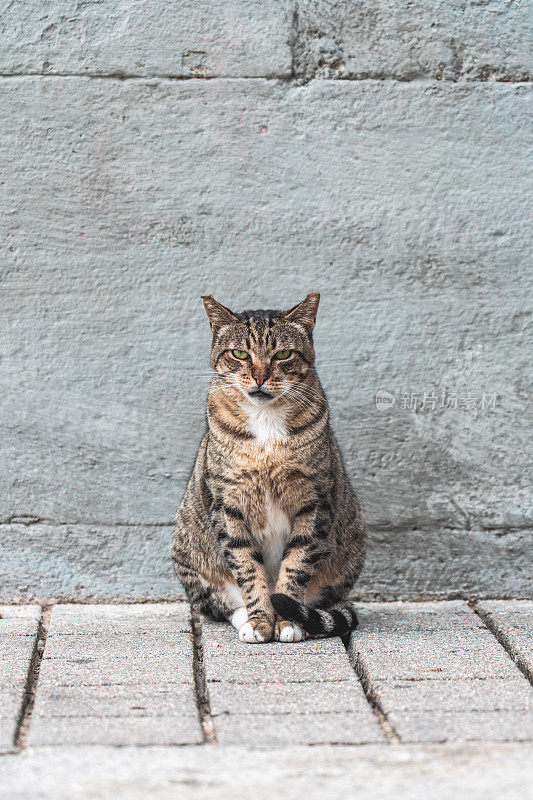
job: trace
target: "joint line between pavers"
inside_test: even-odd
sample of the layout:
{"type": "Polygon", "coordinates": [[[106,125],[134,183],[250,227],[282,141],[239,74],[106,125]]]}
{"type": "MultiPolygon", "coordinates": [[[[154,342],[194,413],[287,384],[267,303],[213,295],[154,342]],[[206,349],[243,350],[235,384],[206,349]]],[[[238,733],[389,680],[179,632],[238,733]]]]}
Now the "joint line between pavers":
{"type": "Polygon", "coordinates": [[[381,702],[372,685],[370,674],[367,666],[354,645],[350,647],[350,638],[348,637],[343,643],[346,649],[349,660],[361,684],[365,697],[378,721],[379,724],[389,742],[395,744],[400,743],[401,739],[397,731],[390,721],[385,711],[382,706],[381,702]]]}
{"type": "Polygon", "coordinates": [[[533,672],[529,666],[518,652],[517,653],[506,633],[500,628],[497,622],[491,614],[480,607],[477,600],[469,600],[468,603],[470,607],[482,621],[486,627],[492,634],[508,655],[516,666],[522,673],[533,687],[533,672]]]}
{"type": "Polygon", "coordinates": [[[193,668],[196,699],[199,717],[204,743],[217,743],[216,732],[213,717],[211,711],[210,701],[205,671],[205,666],[202,635],[202,624],[200,616],[197,610],[191,607],[191,625],[193,641],[193,668]]]}
{"type": "Polygon", "coordinates": [[[14,736],[14,745],[18,752],[23,749],[28,733],[35,701],[40,670],[44,652],[53,605],[42,606],[28,671],[14,736]]]}

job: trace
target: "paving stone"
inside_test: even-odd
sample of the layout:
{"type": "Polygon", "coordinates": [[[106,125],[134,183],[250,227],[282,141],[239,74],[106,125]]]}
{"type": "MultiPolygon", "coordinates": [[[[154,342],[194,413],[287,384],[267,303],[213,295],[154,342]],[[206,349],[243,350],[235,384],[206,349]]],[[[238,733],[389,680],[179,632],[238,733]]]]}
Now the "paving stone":
{"type": "Polygon", "coordinates": [[[533,708],[533,688],[520,677],[513,679],[490,678],[484,679],[459,679],[441,680],[437,678],[429,680],[373,680],[373,684],[384,706],[400,711],[512,711],[516,710],[521,711],[533,708]]]}
{"type": "Polygon", "coordinates": [[[531,687],[487,628],[479,625],[480,618],[462,601],[435,603],[391,603],[360,607],[360,626],[352,636],[350,648],[353,658],[361,664],[370,688],[399,736],[407,741],[480,740],[524,740],[531,735],[531,687]]]}
{"type": "Polygon", "coordinates": [[[202,737],[197,714],[191,706],[187,714],[182,712],[176,714],[164,713],[159,715],[141,716],[134,715],[101,717],[97,715],[78,717],[52,717],[46,720],[46,725],[39,721],[31,731],[28,743],[32,746],[93,745],[176,745],[202,743],[202,737]]]}
{"type": "Polygon", "coordinates": [[[67,659],[75,655],[80,655],[96,658],[103,650],[111,655],[118,657],[125,657],[140,658],[160,655],[165,656],[175,651],[176,647],[191,635],[190,631],[175,631],[156,633],[143,633],[139,634],[129,626],[122,636],[114,631],[111,635],[103,631],[99,634],[89,634],[85,636],[81,634],[59,634],[52,637],[48,643],[46,658],[60,658],[67,659]]]}
{"type": "Polygon", "coordinates": [[[297,744],[312,745],[325,743],[344,744],[357,744],[382,742],[387,741],[369,707],[362,713],[327,713],[315,714],[310,708],[307,713],[294,712],[290,714],[238,715],[223,715],[214,719],[218,742],[224,745],[246,744],[250,747],[278,747],[297,744]]]}
{"type": "Polygon", "coordinates": [[[97,652],[97,648],[103,646],[110,651],[125,652],[124,645],[124,637],[128,637],[129,648],[125,653],[133,655],[149,654],[156,647],[161,654],[164,650],[172,650],[178,642],[191,635],[190,631],[183,630],[157,631],[140,633],[136,630],[136,626],[125,625],[124,633],[102,631],[85,635],[80,633],[63,633],[57,634],[51,639],[49,657],[55,657],[60,654],[66,658],[74,652],[78,653],[82,651],[88,653],[97,652]]]}
{"type": "Polygon", "coordinates": [[[335,682],[322,682],[298,683],[296,688],[293,684],[248,684],[213,682],[209,684],[209,693],[211,710],[214,715],[230,714],[247,715],[260,715],[301,713],[303,708],[309,715],[311,709],[318,714],[328,712],[344,712],[365,713],[368,709],[368,705],[355,674],[351,680],[335,682]]]}
{"type": "Polygon", "coordinates": [[[485,742],[528,741],[533,740],[533,711],[488,711],[476,710],[472,711],[446,712],[436,711],[429,713],[420,713],[393,712],[388,715],[388,719],[400,734],[403,742],[436,742],[481,741],[485,742]]]}
{"type": "Polygon", "coordinates": [[[477,632],[484,632],[486,626],[482,622],[463,601],[415,602],[400,602],[374,603],[360,606],[359,632],[364,631],[365,638],[375,637],[384,642],[387,637],[398,640],[399,635],[406,636],[414,636],[420,633],[424,634],[442,632],[448,635],[463,631],[471,635],[477,632]]]}
{"type": "Polygon", "coordinates": [[[85,636],[104,633],[108,635],[115,633],[123,636],[128,633],[138,636],[148,633],[161,633],[190,632],[189,611],[189,603],[118,604],[109,605],[79,604],[67,604],[55,606],[53,635],[65,634],[70,636],[78,634],[85,636]],[[168,619],[173,620],[170,628],[168,619]],[[105,626],[104,632],[101,625],[105,626]]]}
{"type": "Polygon", "coordinates": [[[291,4],[274,0],[225,0],[214,5],[207,0],[186,0],[170,5],[160,0],[152,0],[149,4],[118,0],[103,7],[98,3],[78,3],[71,0],[48,0],[45,6],[34,2],[5,6],[3,10],[4,23],[0,40],[0,71],[5,74],[32,72],[47,74],[62,73],[189,77],[276,75],[288,76],[291,69],[290,39],[292,14],[291,4]]]}
{"type": "Polygon", "coordinates": [[[183,640],[182,649],[163,657],[155,657],[135,658],[125,654],[118,659],[102,651],[99,657],[94,659],[82,656],[68,660],[58,659],[43,659],[41,687],[55,687],[59,685],[112,686],[118,684],[157,684],[161,681],[167,684],[180,684],[184,682],[192,683],[192,649],[190,641],[183,640]]]}
{"type": "Polygon", "coordinates": [[[516,677],[513,665],[505,652],[494,649],[489,658],[489,650],[493,646],[487,641],[480,643],[473,641],[459,645],[447,642],[445,636],[435,643],[429,636],[420,647],[420,640],[413,637],[407,637],[395,647],[389,643],[381,648],[378,644],[364,647],[364,659],[375,675],[381,678],[407,678],[429,679],[442,677],[459,679],[463,677],[482,678],[496,677],[507,678],[516,677]]]}
{"type": "Polygon", "coordinates": [[[461,600],[436,603],[406,603],[374,604],[360,607],[359,627],[352,638],[352,645],[362,657],[374,679],[482,678],[497,677],[514,679],[518,677],[515,666],[477,616],[461,600]]]}
{"type": "Polygon", "coordinates": [[[3,639],[11,635],[17,638],[27,636],[33,639],[36,631],[36,621],[38,621],[41,611],[39,606],[33,605],[0,605],[0,634],[3,639]]]}
{"type": "Polygon", "coordinates": [[[0,606],[0,754],[12,751],[18,715],[20,711],[39,622],[41,610],[38,606],[0,606]]]}
{"type": "Polygon", "coordinates": [[[191,713],[185,714],[181,713],[174,716],[166,714],[148,716],[100,717],[54,717],[47,721],[46,725],[38,724],[30,736],[29,742],[32,746],[91,745],[143,745],[200,744],[202,740],[197,714],[191,713]]]}
{"type": "Polygon", "coordinates": [[[192,682],[192,653],[188,603],[177,604],[123,605],[61,605],[54,608],[40,679],[41,686],[74,685],[90,686],[139,683],[142,675],[145,683],[173,683],[192,682]],[[149,662],[151,669],[147,674],[146,666],[149,662]]]}
{"type": "Polygon", "coordinates": [[[116,684],[104,686],[92,686],[82,685],[46,687],[46,691],[40,693],[39,711],[43,716],[68,717],[94,717],[95,709],[100,717],[114,717],[125,716],[130,717],[188,714],[195,705],[194,687],[189,683],[155,684],[151,683],[125,685],[116,684]]]}
{"type": "Polygon", "coordinates": [[[2,637],[0,649],[0,688],[15,688],[19,686],[20,681],[19,676],[19,672],[23,672],[25,675],[24,669],[29,662],[26,657],[28,654],[31,656],[34,640],[27,636],[16,637],[12,636],[2,637]]]}
{"type": "MultiPolygon", "coordinates": [[[[2,736],[17,717],[23,700],[24,686],[19,689],[13,689],[4,687],[0,688],[0,700],[1,704],[0,711],[0,741],[2,741],[2,736]]],[[[0,747],[0,752],[4,751],[0,747]]],[[[0,647],[1,645],[1,636],[0,638],[0,647]]]]}
{"type": "Polygon", "coordinates": [[[502,638],[502,642],[516,660],[520,660],[530,675],[533,676],[533,601],[529,600],[497,601],[485,601],[479,601],[479,609],[494,632],[502,638]]]}
{"type": "Polygon", "coordinates": [[[176,800],[206,800],[250,797],[267,800],[280,796],[285,800],[318,800],[359,797],[365,800],[457,800],[462,797],[471,800],[524,800],[529,797],[533,780],[533,748],[526,744],[463,743],[456,745],[367,745],[363,747],[319,745],[312,747],[286,745],[275,750],[240,747],[83,747],[31,748],[23,756],[5,755],[0,763],[0,800],[137,800],[176,800]]]}
{"type": "Polygon", "coordinates": [[[299,654],[295,648],[290,657],[286,654],[271,656],[264,660],[258,658],[248,660],[234,656],[212,658],[208,663],[208,674],[209,680],[222,680],[238,683],[297,683],[313,681],[331,681],[346,680],[345,671],[340,658],[332,657],[332,663],[325,656],[313,657],[305,653],[299,654]]]}
{"type": "Polygon", "coordinates": [[[27,742],[34,745],[83,744],[181,744],[202,742],[194,693],[192,638],[188,630],[189,610],[185,604],[147,605],[139,606],[57,606],[53,609],[47,641],[41,665],[37,697],[27,742]],[[89,632],[84,636],[81,631],[84,624],[89,632]]]}

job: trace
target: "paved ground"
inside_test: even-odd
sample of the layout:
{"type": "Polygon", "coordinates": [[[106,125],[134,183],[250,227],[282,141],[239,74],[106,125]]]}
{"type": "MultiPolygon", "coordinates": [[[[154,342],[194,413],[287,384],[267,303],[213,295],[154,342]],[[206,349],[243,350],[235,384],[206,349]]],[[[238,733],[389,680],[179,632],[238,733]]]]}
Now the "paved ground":
{"type": "Polygon", "coordinates": [[[192,619],[187,604],[104,605],[0,606],[0,798],[167,798],[179,794],[190,798],[215,797],[334,797],[344,794],[371,797],[413,798],[429,793],[436,798],[525,798],[533,782],[533,689],[533,601],[480,601],[475,605],[453,602],[360,604],[360,627],[346,648],[339,639],[253,646],[240,643],[231,627],[192,619]]]}

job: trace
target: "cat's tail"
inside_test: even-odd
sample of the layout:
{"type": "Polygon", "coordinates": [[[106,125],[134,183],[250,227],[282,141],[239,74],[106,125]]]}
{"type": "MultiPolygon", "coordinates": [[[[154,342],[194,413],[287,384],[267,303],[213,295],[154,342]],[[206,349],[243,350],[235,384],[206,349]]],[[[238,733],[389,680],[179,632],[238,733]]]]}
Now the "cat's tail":
{"type": "Polygon", "coordinates": [[[284,594],[277,593],[270,596],[271,602],[274,609],[279,616],[289,621],[298,623],[310,636],[339,636],[344,637],[357,627],[359,619],[351,602],[341,602],[331,606],[328,610],[306,606],[302,603],[284,594]]]}

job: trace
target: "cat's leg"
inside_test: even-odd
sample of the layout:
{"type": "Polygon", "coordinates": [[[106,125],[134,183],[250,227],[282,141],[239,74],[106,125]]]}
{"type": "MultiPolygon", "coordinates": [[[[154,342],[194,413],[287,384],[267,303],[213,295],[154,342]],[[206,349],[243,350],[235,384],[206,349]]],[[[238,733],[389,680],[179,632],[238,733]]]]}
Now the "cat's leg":
{"type": "Polygon", "coordinates": [[[276,617],[276,620],[274,632],[274,640],[282,642],[299,642],[306,638],[306,632],[295,622],[291,622],[278,617],[276,617]]]}
{"type": "Polygon", "coordinates": [[[241,606],[234,611],[229,617],[229,621],[234,628],[238,631],[248,622],[248,614],[245,606],[241,606]]]}
{"type": "Polygon", "coordinates": [[[207,581],[202,580],[197,570],[193,568],[186,552],[177,539],[176,539],[173,546],[173,558],[175,568],[181,583],[185,591],[191,607],[204,614],[213,615],[213,610],[211,606],[211,599],[212,589],[207,581]]]}
{"type": "Polygon", "coordinates": [[[319,568],[308,585],[305,597],[305,605],[312,607],[318,607],[324,610],[328,610],[345,600],[353,586],[357,576],[352,570],[343,575],[342,572],[346,564],[338,563],[323,564],[323,568],[319,568]]]}
{"type": "Polygon", "coordinates": [[[223,603],[232,610],[228,614],[227,618],[230,623],[236,630],[240,630],[243,625],[248,622],[248,616],[241,591],[236,583],[232,583],[228,581],[224,586],[219,589],[219,594],[223,603]]]}
{"type": "MultiPolygon", "coordinates": [[[[323,555],[323,537],[317,534],[317,517],[316,504],[312,503],[303,507],[296,516],[293,525],[291,535],[286,546],[274,592],[287,595],[297,601],[303,603],[307,586],[313,575],[317,563],[323,555]]],[[[305,638],[305,633],[299,624],[277,617],[275,628],[275,638],[282,642],[298,642],[305,638]]]]}
{"type": "Polygon", "coordinates": [[[210,573],[209,577],[201,575],[192,568],[186,556],[180,548],[175,545],[174,550],[175,565],[192,607],[201,613],[217,621],[229,620],[238,630],[247,620],[247,615],[242,595],[237,584],[227,579],[230,577],[229,572],[225,580],[223,574],[210,573]]]}
{"type": "MultiPolygon", "coordinates": [[[[247,618],[239,629],[239,638],[247,643],[264,642],[272,640],[275,616],[270,600],[267,580],[263,565],[263,559],[239,510],[224,505],[224,514],[227,537],[222,540],[224,558],[229,566],[243,597],[247,618]]],[[[242,610],[235,618],[235,627],[244,617],[242,610]]]]}

